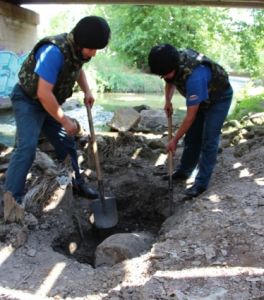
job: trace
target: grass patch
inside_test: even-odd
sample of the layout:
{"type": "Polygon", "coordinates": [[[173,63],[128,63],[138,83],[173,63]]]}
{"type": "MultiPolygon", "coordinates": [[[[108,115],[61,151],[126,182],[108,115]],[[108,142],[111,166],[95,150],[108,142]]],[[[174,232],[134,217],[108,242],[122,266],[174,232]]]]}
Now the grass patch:
{"type": "Polygon", "coordinates": [[[264,110],[264,88],[260,88],[248,87],[244,89],[244,91],[238,97],[238,99],[235,107],[233,111],[229,116],[228,119],[235,119],[239,120],[244,116],[248,115],[250,113],[254,113],[263,112],[264,110]]]}

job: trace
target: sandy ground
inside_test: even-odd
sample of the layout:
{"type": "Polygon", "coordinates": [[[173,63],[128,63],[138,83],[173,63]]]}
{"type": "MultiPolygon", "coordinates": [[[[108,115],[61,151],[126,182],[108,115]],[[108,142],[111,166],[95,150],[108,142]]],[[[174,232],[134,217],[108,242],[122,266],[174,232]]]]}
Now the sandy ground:
{"type": "MultiPolygon", "coordinates": [[[[234,147],[225,148],[218,156],[218,162],[208,190],[196,199],[186,200],[182,193],[186,183],[174,183],[173,198],[175,207],[173,215],[168,215],[168,205],[167,182],[162,182],[157,172],[167,170],[153,166],[152,159],[144,158],[129,165],[121,159],[104,161],[105,183],[106,192],[114,192],[117,196],[117,201],[120,215],[119,226],[114,232],[135,232],[145,230],[154,234],[155,238],[151,248],[134,258],[125,260],[112,266],[93,267],[91,263],[95,246],[105,238],[100,232],[88,237],[91,233],[87,218],[89,211],[89,201],[73,196],[70,188],[66,189],[61,202],[47,211],[28,215],[27,225],[3,224],[2,218],[0,228],[0,299],[6,300],[25,299],[83,299],[140,300],[177,299],[184,300],[213,299],[264,299],[264,182],[264,140],[260,138],[251,143],[250,150],[240,157],[234,157],[234,147]],[[85,247],[79,254],[68,248],[77,244],[77,252],[83,242],[80,237],[78,224],[74,221],[73,214],[80,216],[79,222],[84,230],[85,239],[89,240],[89,252],[85,247]]],[[[95,179],[91,184],[96,186],[95,179]]]]}

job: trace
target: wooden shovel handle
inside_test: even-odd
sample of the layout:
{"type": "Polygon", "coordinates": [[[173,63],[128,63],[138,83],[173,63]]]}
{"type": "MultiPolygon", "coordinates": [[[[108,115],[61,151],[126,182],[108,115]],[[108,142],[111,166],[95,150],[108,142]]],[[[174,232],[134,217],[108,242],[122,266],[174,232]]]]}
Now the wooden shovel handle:
{"type": "Polygon", "coordinates": [[[91,137],[92,138],[92,142],[93,154],[94,154],[96,170],[98,182],[102,182],[102,175],[100,165],[99,157],[98,153],[98,149],[96,140],[94,128],[93,124],[93,120],[92,116],[91,109],[90,105],[86,105],[87,112],[89,125],[91,137]]]}
{"type": "MultiPolygon", "coordinates": [[[[171,151],[169,151],[168,156],[168,173],[171,178],[173,171],[173,155],[171,151]]],[[[172,115],[171,113],[168,117],[168,140],[169,142],[172,138],[172,115]]]]}

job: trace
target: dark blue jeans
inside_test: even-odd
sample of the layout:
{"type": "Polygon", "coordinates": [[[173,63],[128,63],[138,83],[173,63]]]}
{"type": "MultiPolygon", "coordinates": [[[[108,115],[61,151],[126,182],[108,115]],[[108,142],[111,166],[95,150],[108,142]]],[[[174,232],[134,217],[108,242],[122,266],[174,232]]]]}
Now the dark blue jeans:
{"type": "Polygon", "coordinates": [[[5,190],[10,191],[18,203],[21,203],[23,198],[27,173],[31,167],[34,160],[39,137],[40,133],[43,132],[54,147],[57,156],[60,161],[63,161],[68,154],[71,159],[73,169],[75,172],[75,177],[76,183],[80,182],[81,178],[77,158],[76,145],[73,137],[68,136],[66,132],[60,124],[47,113],[38,100],[31,99],[25,94],[19,85],[16,85],[13,90],[11,97],[17,130],[17,144],[11,159],[6,176],[5,185],[5,190]]]}
{"type": "Polygon", "coordinates": [[[231,104],[233,93],[232,87],[222,94],[222,96],[215,100],[213,104],[206,108],[201,106],[198,111],[196,118],[194,122],[186,134],[184,140],[184,148],[180,163],[177,169],[189,176],[198,165],[198,172],[195,179],[195,184],[205,188],[208,186],[216,161],[221,131],[225,119],[228,113],[231,104]]]}

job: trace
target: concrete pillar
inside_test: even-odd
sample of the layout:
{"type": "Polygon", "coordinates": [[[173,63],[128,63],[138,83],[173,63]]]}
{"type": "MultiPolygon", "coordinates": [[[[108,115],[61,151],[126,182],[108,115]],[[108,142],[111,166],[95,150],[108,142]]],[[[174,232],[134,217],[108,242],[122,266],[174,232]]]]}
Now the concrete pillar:
{"type": "Polygon", "coordinates": [[[0,0],[0,111],[10,109],[11,107],[11,103],[9,96],[14,86],[18,80],[18,76],[17,75],[22,64],[29,51],[30,51],[37,40],[37,26],[39,23],[39,15],[34,12],[23,8],[0,0]]]}
{"type": "Polygon", "coordinates": [[[4,2],[0,0],[0,50],[5,50],[12,51],[18,54],[24,54],[30,50],[37,40],[37,26],[39,23],[39,15],[34,12],[18,6],[4,2]]]}

